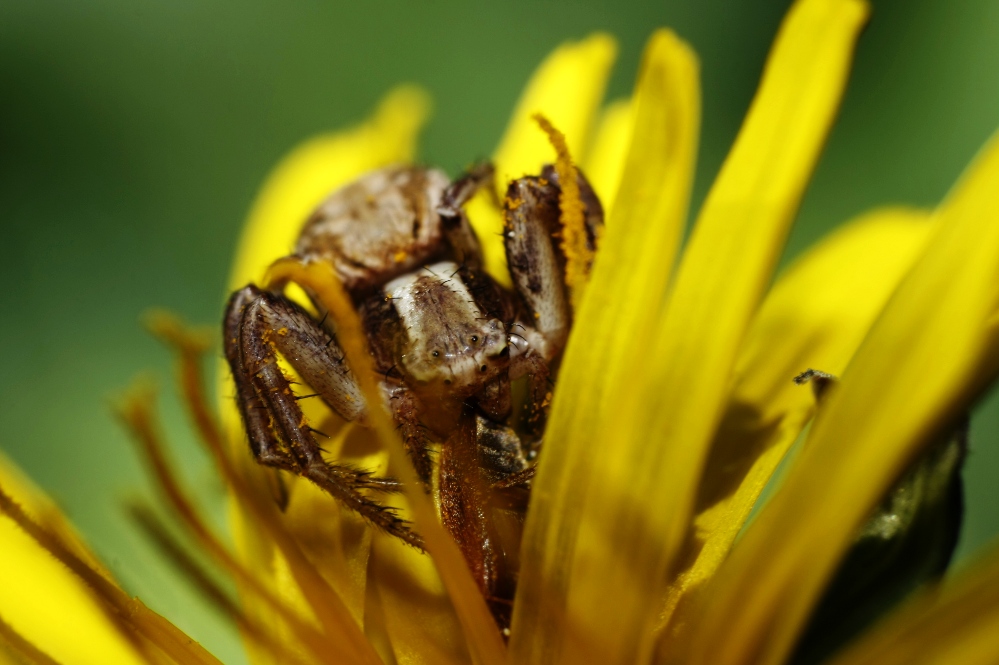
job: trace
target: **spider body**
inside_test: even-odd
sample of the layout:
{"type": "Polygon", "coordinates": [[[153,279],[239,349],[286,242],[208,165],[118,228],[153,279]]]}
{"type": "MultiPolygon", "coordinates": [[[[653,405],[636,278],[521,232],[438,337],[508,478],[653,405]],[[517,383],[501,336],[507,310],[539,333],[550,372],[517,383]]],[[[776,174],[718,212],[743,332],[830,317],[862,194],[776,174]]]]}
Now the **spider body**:
{"type": "MultiPolygon", "coordinates": [[[[511,565],[517,543],[499,535],[522,517],[533,469],[528,465],[544,424],[550,378],[557,367],[571,324],[560,239],[558,179],[553,170],[511,182],[504,206],[504,240],[514,291],[502,287],[484,270],[480,245],[461,207],[480,187],[492,181],[492,168],[482,165],[451,184],[440,170],[395,166],[370,173],[331,194],[306,221],[295,248],[295,258],[303,262],[322,261],[330,263],[358,309],[380,379],[383,402],[392,415],[417,472],[427,488],[436,485],[442,521],[458,543],[501,627],[505,627],[516,574],[511,565]],[[524,376],[527,388],[521,416],[514,422],[511,383],[524,376]],[[432,441],[441,443],[436,465],[429,451],[432,441]]],[[[305,476],[381,529],[421,548],[422,540],[395,512],[379,503],[371,493],[398,491],[398,482],[324,459],[276,357],[280,353],[316,394],[344,419],[364,422],[369,407],[337,343],[335,325],[325,317],[319,321],[282,294],[249,285],[231,295],[224,320],[225,347],[251,449],[260,463],[305,476]]],[[[603,219],[600,205],[583,176],[579,176],[591,241],[603,219]]]]}

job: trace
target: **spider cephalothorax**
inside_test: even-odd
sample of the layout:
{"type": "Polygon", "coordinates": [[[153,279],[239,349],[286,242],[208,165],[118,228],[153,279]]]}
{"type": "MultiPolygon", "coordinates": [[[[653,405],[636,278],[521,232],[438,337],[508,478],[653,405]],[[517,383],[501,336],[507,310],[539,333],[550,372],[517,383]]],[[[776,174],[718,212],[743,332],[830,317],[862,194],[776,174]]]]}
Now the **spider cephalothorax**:
{"type": "MultiPolygon", "coordinates": [[[[443,523],[457,541],[502,626],[512,597],[514,573],[507,566],[503,540],[495,535],[495,514],[522,514],[532,471],[530,461],[542,433],[547,395],[571,325],[559,215],[559,180],[553,168],[511,182],[504,203],[504,240],[513,290],[503,288],[484,270],[480,245],[461,207],[483,185],[492,181],[492,167],[480,166],[453,183],[439,170],[400,166],[373,171],[330,195],[305,223],[294,252],[302,262],[324,261],[330,263],[358,309],[381,382],[382,394],[422,482],[438,488],[443,523]],[[510,383],[522,377],[528,388],[515,423],[510,383]],[[435,464],[427,450],[432,440],[442,444],[435,464]],[[509,496],[519,486],[519,496],[509,496]]],[[[224,320],[225,347],[251,449],[260,463],[305,476],[375,525],[419,548],[423,542],[395,512],[376,501],[370,492],[397,490],[398,482],[324,459],[276,357],[280,353],[316,394],[344,419],[365,421],[366,401],[337,343],[335,324],[324,316],[320,321],[282,294],[249,285],[231,295],[224,320]]],[[[581,174],[578,178],[591,245],[604,216],[598,200],[581,174]]]]}

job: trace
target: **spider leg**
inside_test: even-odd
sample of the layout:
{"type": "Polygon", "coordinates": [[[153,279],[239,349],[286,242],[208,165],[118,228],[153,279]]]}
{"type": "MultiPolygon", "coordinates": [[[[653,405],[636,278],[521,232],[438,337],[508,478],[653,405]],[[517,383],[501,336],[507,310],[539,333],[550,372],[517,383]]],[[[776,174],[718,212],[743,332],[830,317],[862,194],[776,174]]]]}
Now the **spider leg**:
{"type": "Polygon", "coordinates": [[[440,216],[445,236],[455,252],[457,262],[472,270],[479,270],[481,266],[481,249],[477,238],[462,208],[483,186],[492,186],[494,175],[494,166],[487,162],[475,166],[450,184],[443,192],[436,211],[440,216]]]}
{"type": "Polygon", "coordinates": [[[522,319],[513,323],[508,333],[511,352],[510,378],[528,376],[528,391],[523,420],[526,431],[535,436],[540,435],[545,426],[549,392],[547,382],[550,375],[550,364],[555,362],[564,348],[571,323],[571,312],[565,280],[565,261],[557,240],[561,233],[558,202],[559,189],[552,181],[535,177],[525,177],[510,183],[505,203],[505,223],[504,240],[510,274],[527,310],[522,319]]]}
{"type": "Polygon", "coordinates": [[[363,397],[338,348],[328,341],[328,334],[300,307],[281,295],[264,292],[251,285],[237,292],[230,300],[226,316],[226,352],[237,386],[237,396],[254,454],[262,464],[292,471],[312,481],[343,504],[383,530],[422,550],[422,540],[393,510],[363,495],[362,490],[397,490],[399,484],[395,480],[375,478],[367,471],[325,461],[286,378],[277,363],[278,350],[325,401],[344,418],[357,419],[365,413],[363,397]]]}
{"type": "Polygon", "coordinates": [[[496,490],[497,483],[523,473],[527,466],[517,434],[509,427],[494,422],[466,408],[456,429],[441,448],[439,467],[439,489],[442,522],[457,543],[500,628],[509,628],[512,602],[516,585],[516,560],[519,550],[523,518],[527,505],[528,492],[523,488],[496,490]]]}
{"type": "Polygon", "coordinates": [[[495,169],[489,161],[475,165],[450,184],[442,194],[440,203],[438,207],[438,213],[445,216],[454,216],[463,205],[473,198],[480,188],[494,183],[495,169]]]}
{"type": "Polygon", "coordinates": [[[255,290],[246,288],[234,293],[228,303],[223,324],[223,334],[225,355],[232,372],[236,389],[235,397],[255,460],[270,470],[265,475],[273,497],[282,510],[287,508],[289,497],[287,486],[279,469],[298,473],[298,466],[285,440],[270,427],[271,418],[267,406],[257,395],[243,363],[240,348],[240,329],[245,308],[256,296],[255,290]]]}
{"type": "MultiPolygon", "coordinates": [[[[504,204],[505,227],[504,240],[508,265],[512,280],[527,309],[525,320],[520,322],[523,327],[510,339],[513,343],[512,360],[532,350],[546,360],[557,358],[564,347],[571,322],[571,313],[565,281],[565,260],[561,253],[557,239],[561,234],[558,199],[560,190],[554,183],[537,177],[525,177],[510,182],[504,204]]],[[[515,361],[511,371],[515,379],[518,374],[515,361]]]]}
{"type": "MultiPolygon", "coordinates": [[[[538,436],[543,430],[551,395],[548,384],[552,371],[566,344],[572,320],[569,292],[566,283],[566,258],[561,245],[562,231],[558,174],[548,165],[539,177],[524,177],[510,182],[504,202],[505,227],[504,242],[511,277],[527,309],[527,314],[508,331],[511,349],[511,378],[529,375],[529,391],[525,421],[529,432],[538,436]]],[[[578,179],[580,195],[584,208],[584,220],[588,243],[594,248],[603,220],[602,206],[584,176],[579,172],[578,179]]]]}
{"type": "Polygon", "coordinates": [[[512,583],[506,588],[510,582],[503,549],[498,539],[490,483],[480,462],[476,416],[471,409],[466,408],[457,427],[441,448],[439,463],[439,489],[441,518],[444,526],[456,541],[474,578],[501,628],[509,626],[509,608],[502,604],[498,605],[492,600],[502,597],[512,598],[512,583]]]}
{"type": "MultiPolygon", "coordinates": [[[[246,352],[249,343],[270,346],[282,354],[315,392],[335,411],[345,419],[351,421],[363,418],[366,406],[363,394],[348,366],[337,341],[302,308],[282,295],[262,291],[251,286],[246,288],[257,292],[257,296],[244,311],[242,330],[244,364],[251,370],[253,366],[246,352]]],[[[271,359],[260,358],[257,363],[265,363],[271,359]]]]}
{"type": "MultiPolygon", "coordinates": [[[[522,335],[550,364],[564,348],[572,318],[566,281],[566,258],[561,245],[562,231],[559,199],[561,192],[557,173],[548,165],[539,177],[524,177],[510,182],[504,202],[504,241],[511,278],[529,310],[522,335]]],[[[585,177],[579,172],[577,180],[584,209],[584,223],[588,243],[593,250],[603,222],[602,206],[585,177]]]]}
{"type": "Polygon", "coordinates": [[[528,435],[528,446],[531,452],[536,451],[536,444],[546,428],[548,411],[553,395],[550,385],[551,370],[549,362],[538,354],[528,353],[518,359],[518,368],[522,373],[527,375],[527,392],[521,419],[521,423],[524,433],[528,435]]]}
{"type": "Polygon", "coordinates": [[[416,397],[401,381],[393,384],[388,388],[389,396],[388,402],[394,419],[398,426],[399,433],[406,451],[412,461],[417,474],[426,487],[430,486],[433,467],[429,452],[430,437],[424,425],[419,420],[419,405],[416,397]]]}
{"type": "Polygon", "coordinates": [[[492,487],[497,490],[502,490],[524,485],[528,485],[533,479],[536,473],[537,466],[530,466],[522,470],[512,474],[504,479],[495,483],[492,487]]]}
{"type": "Polygon", "coordinates": [[[223,325],[224,351],[233,376],[236,389],[236,399],[254,456],[262,464],[298,473],[299,468],[287,442],[279,432],[272,430],[270,409],[257,394],[247,370],[243,363],[241,348],[241,332],[243,317],[246,307],[260,295],[260,291],[254,287],[249,286],[236,292],[231,296],[227,306],[223,325]]]}

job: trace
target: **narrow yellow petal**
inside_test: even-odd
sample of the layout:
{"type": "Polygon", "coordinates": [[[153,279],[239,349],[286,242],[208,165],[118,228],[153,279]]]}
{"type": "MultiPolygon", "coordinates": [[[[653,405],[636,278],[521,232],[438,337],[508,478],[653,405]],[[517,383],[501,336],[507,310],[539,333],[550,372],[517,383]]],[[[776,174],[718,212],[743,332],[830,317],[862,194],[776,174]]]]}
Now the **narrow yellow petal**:
{"type": "MultiPolygon", "coordinates": [[[[552,150],[546,136],[532,118],[539,112],[566,136],[569,152],[572,156],[584,154],[592,123],[602,101],[606,84],[616,53],[616,44],[609,35],[595,34],[581,41],[560,45],[536,70],[518,102],[504,135],[493,156],[496,173],[496,194],[502,199],[509,181],[524,175],[536,175],[544,164],[552,161],[552,150]]],[[[498,279],[509,285],[503,245],[500,236],[503,227],[501,214],[489,192],[482,192],[467,205],[466,209],[482,245],[487,270],[498,279]]]]}
{"type": "MultiPolygon", "coordinates": [[[[331,191],[370,170],[395,163],[407,163],[414,159],[418,134],[429,113],[429,99],[422,90],[409,86],[401,86],[387,94],[369,120],[353,128],[316,137],[293,149],[271,172],[252,206],[238,246],[229,282],[232,290],[260,280],[271,263],[291,251],[301,227],[315,206],[331,191]]],[[[273,543],[234,503],[230,515],[234,536],[245,561],[268,579],[273,589],[292,606],[309,615],[308,605],[291,579],[284,585],[276,583],[281,575],[290,576],[288,565],[273,543]]],[[[344,546],[353,548],[326,573],[333,582],[350,574],[355,583],[345,588],[345,598],[356,617],[360,614],[366,576],[361,574],[367,557],[367,540],[344,545],[345,530],[341,527],[333,540],[324,539],[324,543],[338,551],[344,546]]],[[[240,417],[230,396],[234,393],[228,368],[223,366],[219,373],[223,425],[238,448],[236,457],[248,478],[261,474],[250,459],[249,449],[240,443],[245,441],[240,417]]],[[[247,613],[263,624],[280,625],[276,616],[250,592],[241,594],[247,613]]],[[[314,489],[287,478],[294,491],[301,490],[290,514],[291,518],[315,503],[314,489]]],[[[303,407],[310,422],[322,423],[322,430],[332,416],[319,400],[307,400],[303,407]]],[[[294,518],[287,525],[299,538],[299,542],[315,544],[318,534],[303,530],[294,518]]],[[[260,664],[272,662],[268,654],[250,645],[253,662],[260,664]]],[[[340,524],[349,528],[350,517],[340,524]]]]}
{"type": "MultiPolygon", "coordinates": [[[[735,387],[713,443],[699,493],[693,532],[687,546],[698,554],[669,589],[663,621],[678,631],[691,620],[691,598],[714,573],[724,559],[766,483],[814,411],[812,391],[792,383],[791,378],[809,367],[840,375],[891,294],[925,246],[933,227],[928,213],[912,209],[892,208],[870,212],[842,227],[797,260],[770,291],[749,331],[737,364],[735,387]]],[[[659,650],[669,653],[669,626],[659,650]]]]}
{"type": "MultiPolygon", "coordinates": [[[[340,595],[358,624],[363,626],[364,608],[372,531],[366,522],[356,514],[344,510],[324,492],[311,483],[298,478],[286,478],[296,484],[291,491],[293,497],[283,515],[288,529],[299,543],[309,561],[340,595]]],[[[360,427],[346,426],[330,440],[323,442],[323,447],[330,459],[384,476],[388,465],[387,453],[377,448],[369,431],[360,427]]],[[[323,423],[316,428],[323,432],[330,432],[323,423]]]]}
{"type": "Polygon", "coordinates": [[[321,262],[305,263],[292,258],[271,265],[266,278],[268,288],[292,282],[308,288],[336,321],[339,341],[369,405],[368,420],[388,453],[396,476],[402,483],[416,527],[434,563],[461,622],[473,660],[480,665],[502,665],[506,659],[506,650],[495,623],[455,541],[443,530],[429,499],[423,492],[415,470],[400,441],[390,417],[381,404],[381,396],[373,363],[360,317],[330,264],[321,262]]]}
{"type": "Polygon", "coordinates": [[[51,657],[21,635],[0,617],[0,665],[59,665],[51,657]]]}
{"type": "MultiPolygon", "coordinates": [[[[597,652],[606,662],[644,662],[651,656],[657,610],[666,587],[666,572],[683,542],[696,496],[696,484],[724,407],[739,346],[773,270],[789,226],[835,112],[845,81],[855,38],[867,9],[858,1],[808,0],[797,5],[787,19],[744,127],[706,203],[678,273],[662,323],[657,319],[664,292],[642,287],[605,291],[603,303],[588,295],[583,308],[596,304],[603,327],[578,325],[569,344],[559,388],[557,392],[526,529],[525,562],[514,619],[513,656],[529,662],[572,662],[594,652],[594,646],[563,638],[570,630],[598,641],[597,652]],[[633,325],[645,316],[652,326],[633,325]],[[657,329],[658,340],[649,336],[646,328],[657,329]],[[587,346],[577,357],[575,343],[587,346]],[[522,629],[531,642],[519,642],[522,629]]],[[[674,158],[681,173],[693,162],[684,149],[695,142],[686,138],[664,147],[653,137],[683,137],[695,125],[688,110],[693,67],[677,48],[662,70],[684,84],[665,86],[665,121],[651,134],[637,120],[631,149],[647,156],[647,166],[674,158]]],[[[638,260],[605,252],[619,220],[634,216],[655,224],[671,209],[670,224],[682,223],[686,187],[675,187],[651,210],[624,188],[642,193],[641,170],[626,167],[597,267],[606,259],[620,262],[618,270],[641,272],[638,260]]],[[[673,254],[664,252],[654,267],[652,282],[665,285],[673,254]]],[[[640,86],[635,116],[643,115],[640,86]]],[[[643,230],[640,242],[656,242],[643,230]]],[[[598,291],[596,273],[589,290],[598,291]]]]}
{"type": "Polygon", "coordinates": [[[589,150],[581,162],[584,173],[607,211],[612,209],[618,190],[631,140],[633,128],[633,114],[630,100],[617,100],[609,105],[604,111],[589,150]]]}
{"type": "MultiPolygon", "coordinates": [[[[83,582],[53,557],[9,518],[0,515],[0,617],[22,637],[59,662],[105,664],[139,664],[144,662],[121,634],[83,582]]],[[[0,457],[0,486],[39,522],[48,523],[55,512],[54,505],[17,470],[6,458],[0,457]]],[[[71,547],[78,552],[82,546],[78,541],[71,547]]]]}
{"type": "Polygon", "coordinates": [[[930,589],[910,601],[900,610],[878,625],[836,657],[829,665],[928,665],[932,663],[958,663],[962,665],[992,665],[999,653],[999,557],[993,550],[988,561],[982,562],[946,581],[938,588],[930,589]]]}
{"type": "Polygon", "coordinates": [[[383,613],[384,630],[398,665],[466,665],[470,657],[461,624],[431,559],[398,541],[378,534],[375,538],[371,560],[370,581],[383,613]]]}
{"type": "Polygon", "coordinates": [[[942,429],[968,407],[969,401],[983,386],[982,364],[994,358],[996,341],[989,325],[999,299],[999,202],[994,186],[999,179],[999,140],[992,140],[940,210],[939,231],[933,235],[926,250],[895,294],[845,372],[839,387],[831,391],[813,426],[809,440],[781,488],[735,548],[704,595],[707,601],[696,630],[692,663],[782,663],[822,589],[864,518],[905,467],[942,429]]]}
{"type": "Polygon", "coordinates": [[[515,605],[510,650],[513,663],[583,662],[607,656],[606,662],[631,662],[641,624],[627,608],[644,596],[631,583],[618,587],[631,555],[608,531],[621,512],[638,508],[617,495],[611,516],[603,512],[604,494],[593,494],[591,486],[606,470],[605,462],[618,442],[605,440],[606,424],[617,422],[617,404],[634,381],[630,371],[650,340],[658,314],[656,304],[664,299],[670,270],[682,230],[694,171],[700,107],[696,59],[691,50],[669,31],[658,31],[648,43],[635,93],[635,131],[626,161],[624,184],[609,219],[563,362],[525,528],[520,579],[515,605]]]}
{"type": "MultiPolygon", "coordinates": [[[[342,662],[345,656],[335,638],[321,633],[303,617],[281,601],[266,579],[240,562],[204,520],[169,460],[157,430],[151,394],[139,392],[123,402],[120,412],[144,454],[151,475],[158,485],[163,497],[179,519],[201,546],[238,584],[272,612],[266,623],[260,623],[241,612],[234,614],[224,601],[220,608],[235,620],[253,653],[278,662],[305,657],[304,651],[324,663],[342,662]]],[[[147,318],[147,327],[175,349],[178,355],[178,367],[182,392],[191,417],[209,450],[223,450],[222,435],[204,390],[202,358],[208,346],[208,342],[170,314],[158,313],[147,318]]],[[[173,547],[167,544],[171,537],[164,533],[156,518],[139,506],[134,514],[155,539],[166,546],[168,554],[173,547]]],[[[307,542],[313,542],[312,533],[323,530],[315,524],[326,525],[328,515],[315,511],[307,542]]],[[[336,550],[323,552],[320,565],[335,557],[336,550]]],[[[227,594],[216,590],[206,590],[210,597],[219,598],[227,594]]],[[[296,598],[296,605],[305,605],[305,598],[296,598]]]]}
{"type": "Polygon", "coordinates": [[[856,36],[866,17],[866,5],[857,0],[806,0],[796,3],[785,20],[768,61],[759,90],[738,137],[704,205],[679,268],[674,288],[664,316],[643,410],[627,421],[657,444],[638,449],[629,457],[630,466],[644,470],[642,480],[651,489],[646,499],[664,514],[665,542],[646,541],[647,556],[658,562],[660,574],[673,564],[685,536],[703,466],[723,414],[739,349],[759,302],[769,282],[809,176],[814,167],[844,90],[856,36]]]}

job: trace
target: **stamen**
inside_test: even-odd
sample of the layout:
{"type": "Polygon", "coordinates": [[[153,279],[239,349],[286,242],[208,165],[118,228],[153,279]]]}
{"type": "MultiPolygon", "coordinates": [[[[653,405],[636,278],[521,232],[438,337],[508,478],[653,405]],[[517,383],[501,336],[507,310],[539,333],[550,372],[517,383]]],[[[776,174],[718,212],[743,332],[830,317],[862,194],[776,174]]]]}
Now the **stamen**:
{"type": "Polygon", "coordinates": [[[588,267],[593,263],[594,253],[588,245],[585,223],[585,212],[580,193],[577,170],[571,159],[565,137],[547,118],[539,113],[532,116],[547,135],[556,153],[555,169],[558,176],[561,190],[560,199],[560,219],[562,226],[562,241],[561,246],[567,262],[565,280],[570,290],[573,311],[577,311],[588,279],[588,267]]]}
{"type": "Polygon", "coordinates": [[[222,665],[217,659],[164,618],[148,608],[138,599],[129,597],[122,589],[88,565],[47,529],[38,524],[25,513],[22,507],[0,488],[0,512],[14,521],[19,527],[93,590],[98,598],[106,604],[108,617],[118,626],[123,636],[127,638],[141,651],[148,649],[143,640],[148,640],[180,665],[222,665]]]}
{"type": "Polygon", "coordinates": [[[428,498],[420,489],[419,479],[386,411],[378,387],[378,379],[360,318],[332,265],[321,261],[305,263],[295,258],[285,258],[272,263],[265,278],[264,288],[271,290],[292,282],[315,294],[320,303],[333,316],[341,345],[369,406],[368,419],[389,454],[392,466],[398,470],[416,524],[462,623],[474,659],[484,665],[503,665],[506,661],[506,648],[493,619],[456,543],[437,521],[435,511],[428,498]]]}
{"type": "Polygon", "coordinates": [[[0,644],[6,647],[30,665],[59,665],[58,662],[39,649],[32,643],[21,635],[0,616],[0,644]]]}
{"type": "Polygon", "coordinates": [[[229,595],[210,576],[203,568],[175,539],[164,524],[149,507],[140,503],[135,503],[128,507],[129,514],[156,546],[175,566],[182,575],[187,578],[206,600],[214,606],[225,616],[235,623],[243,636],[255,642],[273,656],[277,662],[307,665],[301,656],[291,651],[284,640],[249,617],[229,595]]]}
{"type": "MultiPolygon", "coordinates": [[[[339,646],[341,655],[346,649],[348,656],[336,662],[357,662],[375,665],[380,662],[377,654],[366,639],[341,598],[307,559],[292,534],[281,520],[272,501],[264,501],[250,486],[226,451],[222,431],[212,414],[202,386],[199,348],[175,318],[161,315],[151,322],[152,327],[180,351],[180,372],[184,396],[204,442],[242,508],[274,543],[285,559],[296,583],[330,640],[339,646]]],[[[137,411],[136,415],[148,418],[148,406],[144,411],[137,411]]]]}
{"type": "Polygon", "coordinates": [[[149,412],[148,406],[152,397],[136,397],[119,412],[139,443],[153,477],[170,506],[190,533],[196,538],[207,553],[211,556],[243,587],[265,603],[287,624],[294,635],[321,661],[333,665],[337,662],[338,651],[333,640],[325,637],[308,625],[302,617],[283,602],[251,572],[236,559],[207,525],[182,487],[175,472],[166,457],[165,452],[153,426],[154,419],[149,412]]]}

